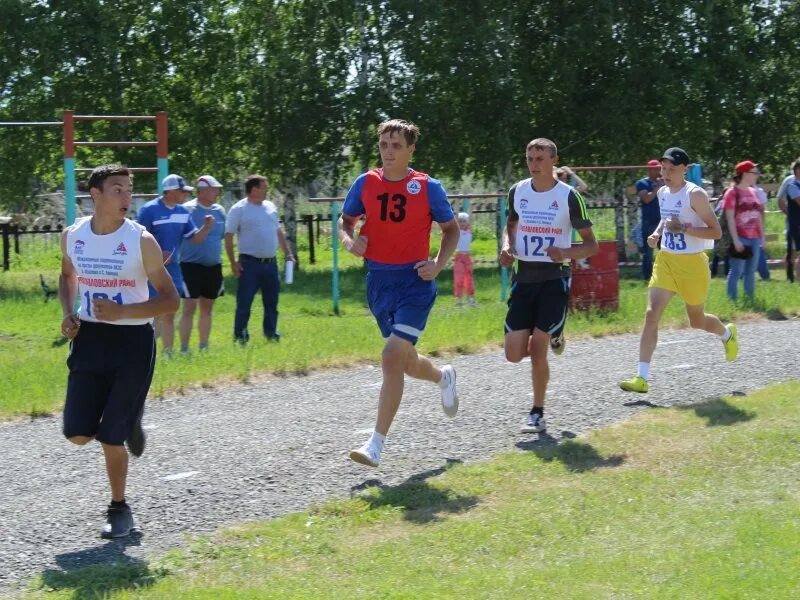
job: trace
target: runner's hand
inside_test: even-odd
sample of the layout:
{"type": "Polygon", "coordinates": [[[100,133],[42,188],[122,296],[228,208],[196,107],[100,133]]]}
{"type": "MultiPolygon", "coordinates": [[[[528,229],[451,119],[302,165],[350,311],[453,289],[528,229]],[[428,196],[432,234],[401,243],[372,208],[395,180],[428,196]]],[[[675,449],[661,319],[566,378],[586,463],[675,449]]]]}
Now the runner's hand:
{"type": "Polygon", "coordinates": [[[683,233],[685,230],[684,224],[680,222],[680,220],[674,217],[670,217],[666,222],[666,226],[669,231],[674,234],[683,233]]]}
{"type": "Polygon", "coordinates": [[[235,278],[239,278],[243,269],[240,264],[239,261],[233,261],[231,264],[232,271],[233,275],[235,278]]]}
{"type": "Polygon", "coordinates": [[[367,248],[368,240],[367,236],[359,236],[355,239],[351,239],[349,244],[345,243],[345,248],[351,253],[356,256],[361,257],[363,256],[367,248]]]}
{"type": "Polygon", "coordinates": [[[658,247],[659,240],[661,236],[657,233],[654,233],[647,237],[647,243],[649,247],[654,249],[658,247]]]}
{"type": "Polygon", "coordinates": [[[499,256],[499,262],[501,266],[506,267],[513,265],[515,258],[510,247],[507,247],[502,249],[499,256]]]}
{"type": "Polygon", "coordinates": [[[96,298],[92,300],[92,310],[94,315],[98,320],[105,321],[115,321],[122,318],[123,306],[114,301],[107,299],[96,298]]]}
{"type": "Polygon", "coordinates": [[[547,247],[546,254],[549,256],[553,262],[558,263],[564,262],[565,258],[566,258],[564,254],[563,249],[553,246],[547,247]]]}
{"type": "Polygon", "coordinates": [[[424,261],[417,262],[414,266],[420,278],[426,281],[430,281],[436,278],[440,270],[437,266],[436,262],[432,260],[424,261]]]}
{"type": "Polygon", "coordinates": [[[203,226],[206,230],[210,228],[214,225],[215,221],[215,217],[212,215],[205,215],[204,218],[204,222],[203,226]]]}
{"type": "Polygon", "coordinates": [[[61,332],[64,337],[71,340],[77,336],[80,326],[80,320],[76,314],[73,313],[63,318],[61,326],[61,332]]]}

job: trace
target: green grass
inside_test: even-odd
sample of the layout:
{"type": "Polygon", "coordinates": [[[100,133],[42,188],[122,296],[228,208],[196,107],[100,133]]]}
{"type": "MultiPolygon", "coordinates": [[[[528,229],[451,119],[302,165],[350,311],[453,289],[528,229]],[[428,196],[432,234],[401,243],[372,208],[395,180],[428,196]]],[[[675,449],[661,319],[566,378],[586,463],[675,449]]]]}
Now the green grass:
{"type": "Polygon", "coordinates": [[[506,453],[486,462],[468,465],[450,463],[433,472],[421,473],[399,486],[369,489],[353,499],[337,500],[273,521],[244,525],[199,540],[150,564],[129,562],[86,570],[46,573],[33,585],[32,597],[91,599],[113,591],[112,598],[315,598],[665,598],[795,598],[800,585],[800,482],[797,477],[800,424],[800,381],[770,387],[749,397],[726,397],[680,409],[654,409],[627,422],[571,440],[517,443],[522,452],[506,453]]]}
{"type": "MultiPolygon", "coordinates": [[[[209,353],[159,358],[151,392],[154,397],[183,392],[192,387],[213,387],[235,381],[247,381],[260,374],[305,373],[312,369],[377,361],[383,343],[365,302],[365,273],[354,256],[340,252],[342,266],[340,316],[333,315],[331,300],[330,248],[320,247],[316,265],[305,265],[292,286],[282,286],[279,325],[283,339],[280,344],[268,344],[256,334],[244,350],[232,343],[236,280],[226,279],[227,294],[216,303],[209,353]]],[[[13,270],[0,274],[0,370],[5,384],[0,387],[0,418],[51,413],[63,404],[68,346],[60,334],[61,311],[56,301],[45,303],[39,285],[40,273],[52,287],[56,287],[58,256],[51,253],[33,255],[25,270],[13,270]]],[[[440,295],[419,345],[420,351],[430,355],[471,352],[501,345],[506,307],[500,300],[500,275],[493,262],[495,240],[486,237],[475,241],[475,253],[481,261],[476,270],[478,308],[458,309],[452,296],[452,276],[448,271],[439,276],[440,295]]],[[[800,287],[786,284],[783,271],[773,270],[774,281],[758,283],[756,303],[734,305],[725,298],[724,280],[713,280],[707,307],[726,320],[754,314],[776,319],[800,313],[800,287]]],[[[646,303],[646,286],[632,275],[621,281],[619,311],[573,313],[567,324],[567,334],[572,337],[639,331],[646,303]]],[[[687,322],[681,303],[674,300],[665,315],[664,325],[683,327],[687,322]]],[[[250,332],[259,332],[263,312],[258,297],[253,305],[250,332]]],[[[198,342],[194,330],[193,349],[198,342]]]]}

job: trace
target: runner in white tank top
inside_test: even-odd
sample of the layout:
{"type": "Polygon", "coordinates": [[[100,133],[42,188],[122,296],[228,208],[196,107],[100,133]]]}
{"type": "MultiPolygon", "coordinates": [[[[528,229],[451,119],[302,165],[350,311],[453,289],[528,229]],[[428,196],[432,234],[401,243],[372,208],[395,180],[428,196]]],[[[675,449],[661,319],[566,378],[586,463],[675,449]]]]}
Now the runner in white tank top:
{"type": "Polygon", "coordinates": [[[508,198],[508,220],[502,238],[502,248],[499,258],[501,265],[510,266],[517,262],[505,326],[504,350],[508,362],[519,362],[525,357],[530,356],[533,385],[533,406],[522,428],[522,433],[540,433],[546,430],[544,414],[545,397],[549,378],[548,347],[559,353],[564,349],[563,329],[567,318],[570,268],[569,260],[587,258],[597,253],[599,249],[582,197],[574,188],[553,178],[554,167],[558,160],[556,144],[549,139],[539,138],[530,142],[526,149],[526,161],[531,177],[512,186],[508,198]],[[583,243],[572,245],[572,229],[577,230],[583,243]]]}
{"type": "Polygon", "coordinates": [[[662,175],[666,184],[657,192],[662,219],[655,231],[647,239],[648,246],[655,249],[661,240],[661,249],[657,254],[648,294],[648,306],[641,336],[637,376],[619,383],[622,390],[647,393],[650,363],[657,344],[659,320],[674,294],[682,296],[691,327],[704,330],[719,336],[723,343],[727,361],[733,361],[738,353],[738,343],[735,325],[726,326],[715,316],[705,312],[704,307],[710,281],[707,256],[703,250],[713,247],[713,240],[721,238],[721,229],[704,190],[685,179],[690,162],[687,152],[674,146],[666,151],[661,160],[662,175]]]}
{"type": "Polygon", "coordinates": [[[151,324],[154,316],[177,310],[179,303],[178,294],[163,264],[161,249],[153,237],[140,226],[126,219],[130,205],[132,185],[129,170],[119,165],[104,165],[95,169],[89,179],[90,193],[95,204],[95,215],[79,221],[64,230],[61,240],[62,264],[59,282],[59,298],[63,314],[60,333],[71,340],[68,362],[69,373],[63,419],[63,434],[74,444],[83,445],[95,439],[102,444],[111,491],[111,501],[101,535],[107,539],[128,536],[135,528],[132,513],[125,500],[129,452],[138,457],[144,451],[145,438],[141,423],[145,401],[152,377],[155,357],[155,341],[151,324]],[[159,294],[150,300],[147,284],[149,279],[159,294]]]}

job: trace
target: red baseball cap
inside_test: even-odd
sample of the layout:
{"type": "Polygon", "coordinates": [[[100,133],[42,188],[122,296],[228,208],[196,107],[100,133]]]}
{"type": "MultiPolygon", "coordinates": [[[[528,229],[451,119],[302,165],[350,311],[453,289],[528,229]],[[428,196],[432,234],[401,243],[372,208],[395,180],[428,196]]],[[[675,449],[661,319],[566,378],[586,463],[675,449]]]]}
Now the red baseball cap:
{"type": "Polygon", "coordinates": [[[750,160],[747,160],[736,163],[735,170],[738,175],[741,175],[745,173],[754,169],[758,170],[758,165],[750,160]]]}
{"type": "Polygon", "coordinates": [[[655,159],[652,159],[647,162],[647,167],[660,167],[661,165],[659,160],[655,159]]]}

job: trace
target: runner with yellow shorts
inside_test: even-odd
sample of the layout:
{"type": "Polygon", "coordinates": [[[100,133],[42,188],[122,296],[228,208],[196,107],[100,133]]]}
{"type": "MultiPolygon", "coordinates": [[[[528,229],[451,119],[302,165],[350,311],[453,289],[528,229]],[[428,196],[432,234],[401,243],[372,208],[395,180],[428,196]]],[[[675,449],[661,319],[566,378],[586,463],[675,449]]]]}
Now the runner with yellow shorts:
{"type": "Polygon", "coordinates": [[[710,283],[710,275],[706,251],[716,239],[721,238],[721,229],[704,190],[685,179],[690,162],[687,152],[674,146],[666,151],[661,160],[662,176],[666,184],[657,193],[662,219],[655,231],[647,239],[648,246],[655,249],[661,240],[661,248],[656,257],[648,292],[648,305],[640,341],[638,371],[636,376],[619,384],[623,390],[644,393],[650,388],[648,382],[651,360],[657,344],[660,318],[673,296],[677,294],[683,299],[691,327],[718,335],[723,344],[727,361],[733,361],[738,355],[738,344],[736,328],[733,324],[723,325],[718,317],[705,312],[704,307],[710,283]]]}

